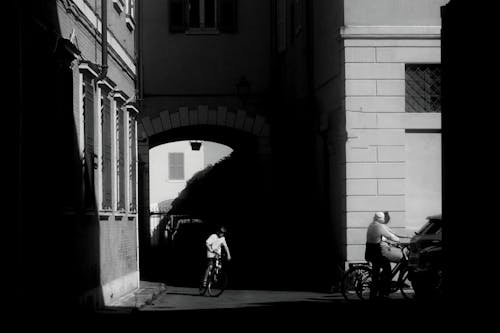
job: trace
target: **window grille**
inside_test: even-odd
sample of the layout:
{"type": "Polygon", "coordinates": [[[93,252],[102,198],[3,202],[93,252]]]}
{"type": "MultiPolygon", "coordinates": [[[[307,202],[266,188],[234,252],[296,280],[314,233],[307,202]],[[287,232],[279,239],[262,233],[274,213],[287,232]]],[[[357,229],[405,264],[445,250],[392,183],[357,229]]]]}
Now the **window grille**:
{"type": "Polygon", "coordinates": [[[406,112],[441,112],[441,66],[438,64],[407,64],[405,67],[406,112]]]}

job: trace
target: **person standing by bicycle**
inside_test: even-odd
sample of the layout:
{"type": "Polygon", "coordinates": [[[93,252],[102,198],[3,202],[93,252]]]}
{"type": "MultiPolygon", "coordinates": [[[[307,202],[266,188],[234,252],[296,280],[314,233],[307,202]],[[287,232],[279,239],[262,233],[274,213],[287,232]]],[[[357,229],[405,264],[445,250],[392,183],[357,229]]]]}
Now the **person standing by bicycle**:
{"type": "Polygon", "coordinates": [[[373,269],[372,283],[370,293],[370,299],[374,299],[378,297],[382,298],[388,296],[390,291],[391,273],[391,262],[398,262],[401,258],[401,253],[396,251],[391,252],[387,240],[400,243],[400,238],[386,225],[390,220],[389,212],[377,212],[374,216],[373,220],[368,227],[367,231],[365,259],[372,263],[373,269]]]}
{"type": "Polygon", "coordinates": [[[227,256],[227,260],[230,261],[231,259],[229,248],[226,242],[225,236],[226,232],[226,228],[220,227],[217,232],[209,236],[206,241],[207,255],[207,267],[204,275],[202,284],[206,288],[209,273],[215,263],[217,257],[220,257],[222,254],[222,248],[224,248],[227,256]]]}

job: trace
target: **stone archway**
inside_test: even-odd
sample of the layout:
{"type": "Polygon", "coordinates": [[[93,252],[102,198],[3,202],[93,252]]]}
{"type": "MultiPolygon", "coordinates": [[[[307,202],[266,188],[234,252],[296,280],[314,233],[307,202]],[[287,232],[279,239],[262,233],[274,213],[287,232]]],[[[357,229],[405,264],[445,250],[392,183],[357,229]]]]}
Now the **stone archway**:
{"type": "Polygon", "coordinates": [[[271,158],[270,137],[270,130],[269,125],[265,117],[258,115],[253,115],[242,109],[231,111],[226,106],[220,106],[215,109],[210,109],[206,106],[199,106],[195,108],[181,107],[176,111],[172,112],[166,110],[162,111],[153,116],[149,115],[142,116],[138,121],[138,154],[139,160],[138,179],[140,258],[141,273],[148,270],[151,265],[148,261],[151,257],[150,238],[150,222],[149,154],[149,150],[154,147],[165,143],[192,139],[212,141],[227,145],[234,149],[251,149],[255,154],[258,164],[271,173],[270,162],[271,158]]]}
{"type": "Polygon", "coordinates": [[[270,154],[270,141],[269,143],[270,128],[266,118],[260,115],[252,116],[246,110],[240,109],[231,112],[226,106],[218,106],[217,109],[209,109],[208,106],[201,105],[196,108],[180,107],[178,111],[172,112],[166,110],[159,112],[157,116],[152,117],[148,116],[141,117],[138,129],[138,139],[142,141],[167,131],[184,127],[201,126],[216,126],[222,128],[228,128],[248,133],[253,135],[258,139],[259,147],[259,153],[264,157],[270,154]]]}

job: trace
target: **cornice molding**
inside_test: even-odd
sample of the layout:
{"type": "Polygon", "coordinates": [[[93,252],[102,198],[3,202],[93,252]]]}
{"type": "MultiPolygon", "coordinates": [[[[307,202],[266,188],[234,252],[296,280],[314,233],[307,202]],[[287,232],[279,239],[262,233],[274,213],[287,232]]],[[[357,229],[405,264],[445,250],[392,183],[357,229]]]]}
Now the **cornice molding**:
{"type": "MultiPolygon", "coordinates": [[[[102,22],[100,18],[84,0],[71,0],[73,3],[71,10],[68,10],[73,16],[81,22],[90,33],[94,35],[97,40],[102,43],[102,22]]],[[[110,53],[115,59],[126,71],[133,79],[136,79],[137,71],[135,60],[118,41],[112,32],[108,30],[108,46],[111,52],[110,53]]]]}
{"type": "Polygon", "coordinates": [[[116,83],[110,79],[109,78],[105,78],[101,80],[96,83],[100,86],[106,87],[108,90],[112,91],[115,89],[116,85],[116,83]]]}
{"type": "Polygon", "coordinates": [[[99,71],[99,66],[91,62],[86,60],[82,60],[79,64],[79,70],[82,72],[86,72],[93,76],[95,78],[97,78],[99,75],[100,69],[99,71]]]}
{"type": "Polygon", "coordinates": [[[125,106],[125,107],[128,112],[132,112],[136,114],[139,114],[139,110],[138,109],[134,103],[127,103],[125,106]]]}
{"type": "Polygon", "coordinates": [[[111,92],[111,96],[116,100],[120,99],[125,103],[127,101],[129,97],[121,90],[114,90],[111,92]]]}
{"type": "Polygon", "coordinates": [[[441,39],[441,26],[344,26],[340,28],[339,34],[341,39],[441,39]]]}

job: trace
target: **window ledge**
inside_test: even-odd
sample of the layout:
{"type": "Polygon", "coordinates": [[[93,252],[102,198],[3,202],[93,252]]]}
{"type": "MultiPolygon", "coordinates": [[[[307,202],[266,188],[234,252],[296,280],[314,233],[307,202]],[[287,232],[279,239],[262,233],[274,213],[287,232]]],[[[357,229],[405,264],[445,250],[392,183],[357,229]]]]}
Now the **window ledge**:
{"type": "Polygon", "coordinates": [[[180,180],[182,179],[167,179],[167,182],[172,183],[183,183],[187,181],[184,179],[180,180]]]}
{"type": "Polygon", "coordinates": [[[127,14],[126,18],[126,22],[127,28],[131,31],[133,31],[135,28],[135,22],[133,18],[133,17],[128,14],[127,14]]]}
{"type": "Polygon", "coordinates": [[[124,5],[121,0],[113,0],[113,5],[115,9],[119,14],[124,11],[124,5]]]}
{"type": "Polygon", "coordinates": [[[218,29],[214,28],[191,28],[184,33],[187,35],[216,35],[220,34],[220,31],[218,29]]]}

